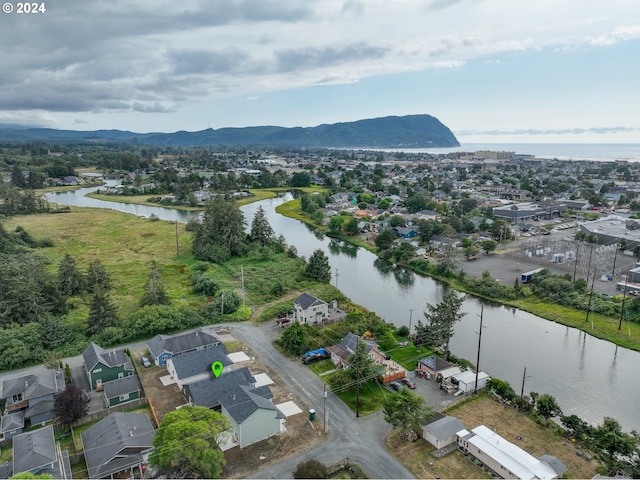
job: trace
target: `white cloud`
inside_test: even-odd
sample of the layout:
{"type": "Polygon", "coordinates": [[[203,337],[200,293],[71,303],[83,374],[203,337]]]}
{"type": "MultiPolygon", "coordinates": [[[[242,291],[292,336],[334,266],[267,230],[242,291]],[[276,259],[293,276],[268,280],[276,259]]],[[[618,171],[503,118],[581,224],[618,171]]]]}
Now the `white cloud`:
{"type": "MultiPolygon", "coordinates": [[[[640,2],[611,0],[607,3],[578,0],[401,0],[230,0],[226,2],[149,0],[130,2],[115,0],[105,2],[58,3],[40,19],[4,15],[0,37],[3,53],[0,75],[0,119],[9,116],[54,123],[67,111],[76,120],[79,113],[133,115],[137,118],[176,117],[190,105],[208,101],[254,100],[275,92],[299,93],[301,89],[317,86],[365,84],[364,80],[422,71],[459,70],[462,76],[469,65],[477,61],[499,68],[510,68],[504,56],[541,52],[547,54],[616,45],[640,39],[640,2]]],[[[500,108],[500,98],[496,98],[495,107],[500,108]]],[[[388,94],[383,89],[376,96],[388,94]]]]}

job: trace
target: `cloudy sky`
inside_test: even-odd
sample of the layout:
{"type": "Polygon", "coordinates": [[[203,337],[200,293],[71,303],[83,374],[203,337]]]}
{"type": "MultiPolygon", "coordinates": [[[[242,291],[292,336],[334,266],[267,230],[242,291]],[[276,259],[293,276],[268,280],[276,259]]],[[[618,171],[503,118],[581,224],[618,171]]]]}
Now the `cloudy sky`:
{"type": "Polygon", "coordinates": [[[119,129],[148,132],[262,125],[307,126],[385,116],[427,113],[438,117],[463,142],[640,142],[640,0],[305,0],[45,0],[46,13],[16,14],[17,2],[10,0],[15,12],[0,14],[0,122],[80,130],[119,129]]]}

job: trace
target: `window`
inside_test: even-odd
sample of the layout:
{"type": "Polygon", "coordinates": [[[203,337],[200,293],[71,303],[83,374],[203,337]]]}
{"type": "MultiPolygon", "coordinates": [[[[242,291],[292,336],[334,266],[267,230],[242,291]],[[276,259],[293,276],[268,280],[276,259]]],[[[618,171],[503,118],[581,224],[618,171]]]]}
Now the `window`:
{"type": "Polygon", "coordinates": [[[119,396],[119,401],[124,401],[129,399],[129,394],[127,393],[128,394],[123,394],[119,396]]]}

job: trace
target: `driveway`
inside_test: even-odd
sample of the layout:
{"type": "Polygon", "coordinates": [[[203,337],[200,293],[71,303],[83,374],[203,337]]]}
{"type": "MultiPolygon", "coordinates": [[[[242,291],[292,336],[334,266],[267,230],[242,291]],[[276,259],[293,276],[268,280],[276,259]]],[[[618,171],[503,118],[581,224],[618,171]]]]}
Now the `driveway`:
{"type": "MultiPolygon", "coordinates": [[[[385,449],[385,438],[393,429],[385,420],[381,411],[367,416],[358,417],[335,395],[329,393],[326,402],[328,413],[328,427],[330,434],[326,442],[300,455],[284,460],[277,464],[251,474],[250,478],[291,478],[297,464],[308,459],[316,459],[327,465],[348,459],[362,465],[373,478],[415,478],[412,474],[385,449]]],[[[316,410],[320,417],[324,409],[323,382],[298,361],[286,358],[273,347],[272,342],[283,331],[270,323],[259,326],[247,324],[232,324],[227,327],[235,337],[247,344],[254,354],[279,373],[282,380],[288,388],[302,398],[305,403],[316,410]]]]}

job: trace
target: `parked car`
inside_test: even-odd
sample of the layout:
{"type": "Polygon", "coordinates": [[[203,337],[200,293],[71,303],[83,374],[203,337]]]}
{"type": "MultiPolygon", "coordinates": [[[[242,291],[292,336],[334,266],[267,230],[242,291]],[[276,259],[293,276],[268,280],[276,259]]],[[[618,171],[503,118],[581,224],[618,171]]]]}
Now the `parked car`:
{"type": "Polygon", "coordinates": [[[276,325],[283,327],[291,322],[291,318],[285,317],[281,317],[276,320],[276,325]]]}
{"type": "Polygon", "coordinates": [[[148,368],[152,366],[150,361],[146,356],[142,356],[140,360],[142,365],[146,368],[148,368]]]}
{"type": "Polygon", "coordinates": [[[388,385],[390,388],[396,391],[400,391],[403,387],[401,383],[394,381],[393,381],[388,384],[388,385]]]}
{"type": "Polygon", "coordinates": [[[415,382],[408,378],[409,377],[405,377],[401,379],[401,382],[409,388],[412,389],[416,389],[417,386],[416,386],[415,382]]]}

